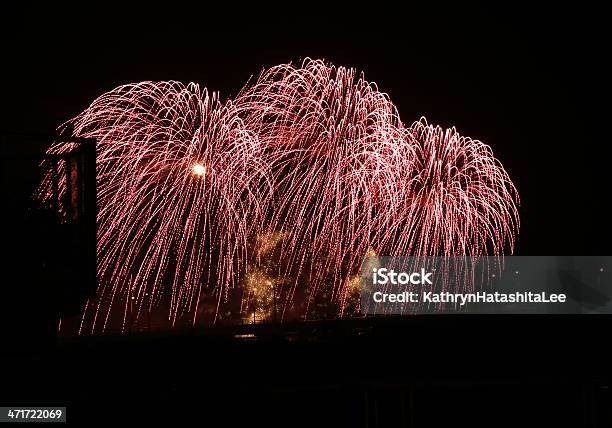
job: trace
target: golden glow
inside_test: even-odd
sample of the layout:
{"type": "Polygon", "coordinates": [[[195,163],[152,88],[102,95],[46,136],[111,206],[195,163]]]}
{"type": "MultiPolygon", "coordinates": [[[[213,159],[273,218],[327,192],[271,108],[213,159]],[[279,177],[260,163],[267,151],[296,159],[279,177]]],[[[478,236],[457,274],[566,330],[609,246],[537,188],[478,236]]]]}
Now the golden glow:
{"type": "Polygon", "coordinates": [[[273,251],[282,240],[285,234],[281,232],[274,232],[272,233],[268,233],[258,234],[257,237],[255,247],[256,257],[268,256],[273,251]]]}
{"type": "Polygon", "coordinates": [[[277,260],[274,256],[274,251],[278,249],[284,236],[282,232],[259,233],[254,244],[254,252],[258,260],[257,264],[251,266],[249,272],[244,278],[244,283],[246,309],[244,313],[244,323],[251,323],[275,319],[277,308],[277,299],[281,299],[284,280],[278,274],[278,269],[277,260]]]}

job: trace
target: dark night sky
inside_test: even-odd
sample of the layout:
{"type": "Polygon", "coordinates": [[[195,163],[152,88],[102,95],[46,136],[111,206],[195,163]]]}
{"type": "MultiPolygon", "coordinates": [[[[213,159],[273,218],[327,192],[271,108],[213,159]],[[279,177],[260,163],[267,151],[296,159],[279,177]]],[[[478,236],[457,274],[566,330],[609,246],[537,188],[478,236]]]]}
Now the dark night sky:
{"type": "Polygon", "coordinates": [[[44,152],[45,147],[24,135],[52,135],[58,125],[76,115],[99,95],[121,84],[145,80],[194,81],[228,98],[262,68],[310,56],[359,69],[395,102],[405,124],[425,115],[431,123],[457,127],[460,133],[487,142],[513,179],[521,196],[521,224],[517,255],[610,255],[610,210],[609,55],[609,14],[580,2],[580,7],[524,8],[489,10],[430,8],[355,2],[341,7],[311,2],[285,2],[271,10],[248,11],[238,2],[228,2],[226,11],[202,1],[199,9],[174,2],[152,2],[130,11],[126,4],[75,5],[68,9],[53,2],[46,8],[27,2],[23,11],[2,11],[1,40],[0,188],[1,214],[13,213],[0,231],[5,255],[0,268],[0,325],[9,331],[0,347],[0,362],[8,350],[28,357],[19,360],[10,355],[0,381],[0,401],[22,406],[53,403],[68,407],[68,421],[135,421],[166,421],[173,426],[187,425],[185,419],[194,417],[213,425],[270,423],[349,426],[369,425],[384,426],[400,426],[410,414],[410,426],[481,425],[546,426],[610,426],[594,418],[597,405],[610,417],[610,316],[434,316],[369,319],[358,330],[337,320],[296,326],[264,325],[256,342],[238,342],[232,331],[198,334],[119,338],[55,342],[57,314],[84,301],[82,287],[45,277],[29,260],[68,259],[71,268],[57,277],[70,279],[75,264],[52,239],[37,239],[46,222],[30,222],[12,205],[14,196],[29,195],[37,169],[23,167],[25,156],[44,152]],[[295,342],[281,333],[296,330],[301,339],[295,342]]]}
{"type": "MultiPolygon", "coordinates": [[[[265,67],[306,57],[324,58],[336,64],[357,67],[397,104],[403,121],[409,123],[424,114],[430,122],[457,127],[460,133],[490,144],[519,189],[522,200],[518,255],[566,254],[571,255],[609,254],[610,216],[606,204],[609,199],[609,137],[605,135],[607,125],[603,107],[609,91],[605,64],[604,31],[601,11],[545,10],[455,11],[394,10],[375,4],[350,13],[338,11],[288,11],[262,18],[257,14],[210,10],[201,14],[167,8],[160,14],[131,13],[121,10],[91,11],[79,17],[42,11],[15,14],[12,26],[3,28],[3,111],[0,131],[28,134],[52,134],[55,127],[87,106],[96,96],[121,84],[135,81],[172,79],[197,82],[228,97],[237,92],[249,77],[265,67]]],[[[12,147],[11,152],[40,151],[42,147],[12,147]]],[[[8,171],[18,176],[28,171],[8,171]]]]}

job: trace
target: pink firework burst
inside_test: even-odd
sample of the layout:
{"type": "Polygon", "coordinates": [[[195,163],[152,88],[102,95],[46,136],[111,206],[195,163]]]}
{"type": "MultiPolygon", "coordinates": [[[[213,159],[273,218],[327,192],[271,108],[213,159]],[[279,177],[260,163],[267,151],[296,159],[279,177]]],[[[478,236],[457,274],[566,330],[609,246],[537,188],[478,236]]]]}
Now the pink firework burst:
{"type": "Polygon", "coordinates": [[[519,220],[517,207],[518,195],[506,171],[495,157],[489,146],[477,140],[460,136],[454,128],[444,129],[438,126],[428,125],[424,118],[409,127],[409,137],[416,149],[415,166],[407,178],[406,198],[413,201],[406,205],[407,227],[403,229],[404,239],[409,242],[407,254],[434,256],[462,256],[503,255],[505,249],[513,250],[519,226],[519,220]]]}
{"type": "MultiPolygon", "coordinates": [[[[87,305],[82,321],[85,331],[103,331],[112,313],[119,313],[124,329],[164,301],[169,301],[168,317],[173,324],[183,315],[189,315],[195,323],[203,289],[214,289],[217,312],[230,290],[247,278],[250,284],[273,283],[287,290],[274,289],[274,313],[278,292],[282,313],[295,301],[297,291],[310,302],[320,295],[338,304],[341,314],[364,255],[498,255],[513,249],[518,228],[517,193],[504,169],[485,144],[427,124],[423,119],[406,128],[390,98],[352,69],[334,67],[322,61],[307,59],[299,66],[288,64],[264,70],[256,80],[244,87],[234,99],[223,102],[194,83],[186,85],[176,82],[146,82],[118,87],[95,100],[86,110],[71,121],[75,136],[97,139],[98,229],[98,297],[87,305]],[[269,278],[269,272],[247,272],[262,265],[260,255],[274,253],[253,248],[253,243],[273,236],[275,251],[277,280],[269,278]]],[[[48,176],[41,186],[44,201],[50,181],[48,176]]],[[[266,302],[269,298],[253,290],[248,292],[266,302]]],[[[51,151],[67,150],[58,144],[51,151]]]]}
{"type": "MultiPolygon", "coordinates": [[[[246,245],[254,233],[253,224],[261,223],[261,201],[267,199],[258,193],[266,190],[267,165],[261,164],[258,140],[231,111],[230,107],[219,102],[216,94],[210,94],[195,84],[184,85],[177,82],[144,82],[119,87],[98,98],[83,112],[71,121],[76,136],[96,138],[97,143],[98,229],[98,298],[86,309],[83,319],[90,331],[104,330],[113,310],[121,312],[123,328],[136,322],[143,312],[151,310],[165,298],[169,303],[169,317],[173,324],[181,314],[190,313],[195,317],[202,287],[214,287],[218,305],[239,277],[235,274],[246,264],[246,245]]],[[[50,151],[64,149],[60,145],[50,151]]]]}

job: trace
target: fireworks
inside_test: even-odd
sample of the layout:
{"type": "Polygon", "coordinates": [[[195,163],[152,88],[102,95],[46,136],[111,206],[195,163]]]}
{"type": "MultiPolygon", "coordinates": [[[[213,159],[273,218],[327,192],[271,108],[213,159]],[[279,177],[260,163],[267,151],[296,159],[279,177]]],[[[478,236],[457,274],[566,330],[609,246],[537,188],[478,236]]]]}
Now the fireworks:
{"type": "Polygon", "coordinates": [[[408,254],[425,255],[455,256],[502,255],[505,247],[513,248],[518,225],[518,211],[514,202],[516,191],[509,177],[488,146],[479,141],[460,136],[454,128],[445,130],[428,124],[424,119],[411,125],[409,132],[416,149],[415,167],[410,171],[408,192],[413,201],[407,208],[411,226],[405,229],[405,239],[410,242],[408,254]]]}
{"type": "MultiPolygon", "coordinates": [[[[246,262],[246,247],[254,224],[262,223],[259,208],[265,197],[259,194],[269,174],[260,159],[258,139],[242,123],[227,105],[220,103],[216,94],[211,94],[194,84],[184,85],[177,82],[145,82],[119,87],[95,100],[85,111],[71,121],[75,134],[95,138],[97,143],[98,229],[98,269],[99,287],[97,301],[89,303],[87,313],[94,314],[87,321],[89,330],[104,329],[113,311],[120,311],[123,328],[137,320],[143,311],[150,311],[164,299],[169,301],[169,318],[174,323],[179,316],[188,313],[195,317],[202,287],[215,287],[218,305],[223,300],[228,289],[236,284],[235,272],[240,271],[246,262]]],[[[63,150],[62,145],[50,150],[63,150]]]]}
{"type": "MultiPolygon", "coordinates": [[[[70,121],[75,136],[97,139],[98,229],[98,298],[88,304],[83,319],[86,331],[103,331],[113,311],[121,314],[123,329],[165,300],[169,301],[168,316],[172,323],[186,314],[196,321],[203,288],[214,290],[217,312],[231,288],[240,287],[258,303],[261,317],[269,316],[269,289],[274,291],[274,310],[282,317],[301,292],[308,303],[324,292],[343,312],[346,300],[354,300],[355,276],[365,255],[497,255],[513,248],[518,225],[517,194],[507,174],[485,144],[427,124],[423,119],[406,128],[390,98],[352,69],[336,68],[321,61],[305,60],[301,66],[283,65],[266,70],[233,99],[223,102],[197,85],[174,82],[146,82],[118,87],[95,100],[85,111],[70,121]],[[272,266],[269,253],[275,248],[272,266]]],[[[41,185],[41,200],[48,196],[49,176],[41,185]]],[[[58,144],[51,151],[67,150],[58,144]]]]}
{"type": "Polygon", "coordinates": [[[235,100],[237,112],[248,128],[254,131],[267,149],[265,162],[274,173],[275,199],[267,203],[269,228],[285,233],[282,255],[287,259],[285,274],[294,279],[294,290],[301,284],[308,284],[308,302],[324,287],[333,299],[343,303],[347,288],[347,279],[358,271],[364,257],[369,251],[389,256],[428,255],[463,255],[502,254],[504,247],[513,248],[518,219],[514,198],[516,193],[506,173],[483,143],[459,136],[454,129],[444,131],[420,121],[405,129],[395,107],[388,97],[352,69],[331,67],[320,61],[307,60],[299,67],[283,65],[264,71],[253,85],[246,87],[235,100]]]}

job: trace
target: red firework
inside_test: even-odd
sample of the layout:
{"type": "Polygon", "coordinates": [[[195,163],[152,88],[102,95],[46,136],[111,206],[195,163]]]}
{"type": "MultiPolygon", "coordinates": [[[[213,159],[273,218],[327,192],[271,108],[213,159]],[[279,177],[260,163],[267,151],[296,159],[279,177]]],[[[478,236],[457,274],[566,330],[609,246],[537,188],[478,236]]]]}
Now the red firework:
{"type": "Polygon", "coordinates": [[[324,287],[334,299],[344,300],[351,278],[358,270],[366,254],[403,256],[426,255],[501,255],[505,247],[512,249],[518,224],[518,215],[515,203],[516,192],[507,174],[484,143],[460,136],[452,129],[445,131],[418,121],[406,130],[390,98],[351,69],[329,66],[321,61],[306,60],[301,67],[282,65],[264,71],[254,84],[244,89],[235,101],[238,113],[246,125],[258,135],[267,149],[266,162],[274,173],[275,200],[268,202],[270,229],[284,232],[283,252],[287,274],[294,279],[291,296],[299,284],[309,283],[309,301],[324,287]]]}
{"type": "MultiPolygon", "coordinates": [[[[352,69],[330,66],[321,61],[306,60],[301,66],[281,65],[265,71],[233,99],[223,103],[195,84],[184,85],[177,82],[146,82],[122,86],[101,96],[72,121],[75,136],[97,139],[98,229],[98,298],[87,307],[83,319],[88,331],[104,330],[112,311],[122,312],[124,328],[166,298],[170,301],[169,318],[173,323],[182,315],[189,313],[195,323],[203,287],[215,289],[218,309],[230,288],[237,286],[251,268],[261,263],[251,243],[265,235],[281,236],[277,274],[292,281],[277,281],[289,285],[281,304],[284,313],[302,284],[310,302],[322,290],[343,307],[354,276],[366,254],[391,255],[497,255],[513,248],[518,225],[517,194],[506,172],[485,144],[427,124],[423,119],[406,129],[390,99],[352,69]]],[[[50,150],[65,150],[59,145],[50,150]]]]}
{"type": "Polygon", "coordinates": [[[516,190],[505,170],[494,156],[490,147],[479,141],[460,136],[454,128],[446,129],[428,124],[424,118],[409,127],[409,136],[416,149],[415,168],[410,171],[406,192],[412,203],[407,205],[405,216],[410,219],[408,228],[404,229],[408,255],[459,256],[503,255],[504,249],[508,248],[512,251],[519,225],[518,210],[515,202],[518,198],[516,190]]]}
{"type": "MultiPolygon", "coordinates": [[[[72,120],[75,135],[97,139],[98,237],[98,298],[85,311],[84,322],[89,322],[88,330],[104,329],[113,311],[121,311],[123,328],[139,319],[143,311],[150,311],[165,298],[170,302],[169,317],[173,324],[180,315],[188,312],[195,318],[202,287],[214,287],[219,305],[227,291],[238,279],[234,272],[243,269],[246,262],[246,247],[254,225],[261,223],[260,203],[266,198],[258,194],[269,174],[260,159],[258,140],[227,107],[219,102],[215,93],[211,95],[194,84],[184,85],[177,82],[145,82],[119,87],[95,100],[88,109],[72,120]],[[94,316],[85,319],[90,310],[94,316]]],[[[60,145],[50,150],[63,150],[60,145]]]]}

